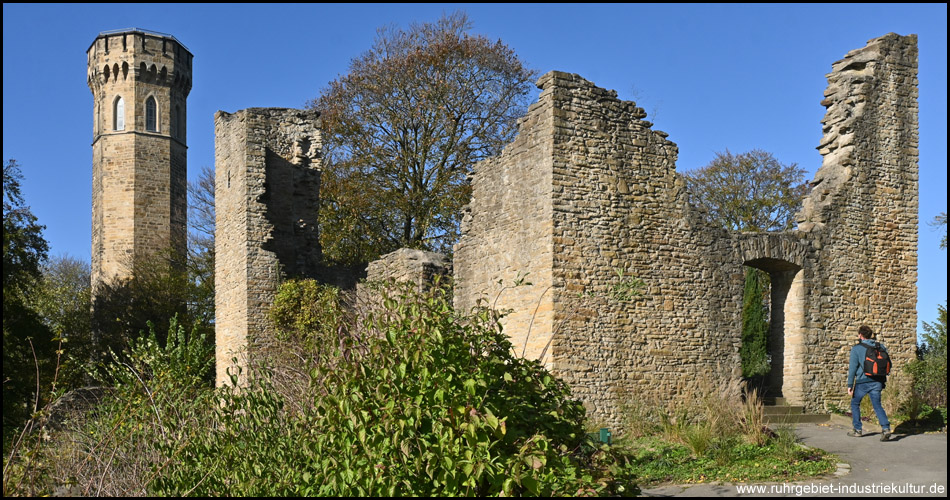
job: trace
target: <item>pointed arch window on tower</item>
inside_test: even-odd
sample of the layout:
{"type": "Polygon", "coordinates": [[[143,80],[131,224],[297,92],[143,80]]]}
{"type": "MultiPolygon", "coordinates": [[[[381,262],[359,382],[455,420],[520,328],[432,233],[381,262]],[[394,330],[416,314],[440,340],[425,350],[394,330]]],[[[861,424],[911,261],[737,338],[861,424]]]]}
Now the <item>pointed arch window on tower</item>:
{"type": "Polygon", "coordinates": [[[125,116],[124,102],[123,98],[120,96],[115,99],[113,109],[113,129],[117,131],[124,130],[124,114],[125,116]]]}
{"type": "Polygon", "coordinates": [[[146,111],[146,130],[152,132],[157,132],[157,106],[156,101],[153,97],[149,97],[146,101],[145,105],[146,111]]]}

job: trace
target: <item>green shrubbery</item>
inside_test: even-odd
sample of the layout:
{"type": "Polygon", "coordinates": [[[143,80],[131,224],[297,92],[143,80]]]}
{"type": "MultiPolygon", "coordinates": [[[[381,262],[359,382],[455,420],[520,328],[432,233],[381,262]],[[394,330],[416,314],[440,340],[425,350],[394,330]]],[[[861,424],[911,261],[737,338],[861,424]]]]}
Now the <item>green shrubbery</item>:
{"type": "Polygon", "coordinates": [[[647,481],[747,478],[788,478],[825,471],[831,462],[800,450],[792,438],[772,435],[762,424],[760,400],[743,396],[738,383],[700,388],[701,398],[674,406],[640,401],[619,447],[594,443],[585,432],[585,408],[570,397],[569,388],[536,362],[516,356],[500,327],[498,314],[484,307],[463,315],[453,310],[446,287],[420,293],[409,286],[380,286],[344,303],[341,291],[309,281],[289,281],[281,287],[271,313],[277,330],[271,338],[252,339],[256,352],[246,387],[211,388],[208,376],[214,359],[198,328],[189,335],[174,320],[164,347],[153,332],[133,342],[125,355],[113,354],[107,369],[111,394],[93,410],[76,415],[61,428],[46,427],[29,435],[5,464],[4,494],[141,495],[339,496],[416,495],[636,495],[635,470],[647,481]]]}
{"type": "Polygon", "coordinates": [[[291,405],[269,386],[267,371],[254,373],[252,387],[228,394],[220,410],[219,427],[183,447],[156,485],[155,493],[211,495],[226,492],[236,495],[518,495],[633,494],[638,492],[623,455],[589,441],[584,432],[584,407],[570,398],[567,386],[547,373],[537,362],[514,357],[494,314],[484,308],[464,317],[455,313],[441,288],[422,294],[405,287],[380,289],[379,306],[360,313],[352,323],[337,323],[334,329],[318,318],[344,318],[335,290],[307,281],[284,283],[273,310],[283,335],[293,335],[299,342],[322,346],[317,362],[309,366],[310,405],[291,405]],[[299,308],[304,297],[307,304],[321,306],[299,308]]]}
{"type": "Polygon", "coordinates": [[[104,364],[105,380],[110,388],[97,406],[57,409],[56,421],[65,420],[60,426],[49,425],[50,407],[36,414],[27,424],[27,431],[4,464],[4,495],[36,495],[53,493],[88,496],[125,496],[146,494],[152,480],[162,473],[163,467],[175,459],[173,450],[205,431],[215,401],[208,381],[214,361],[212,348],[197,328],[188,335],[173,317],[163,347],[159,342],[154,327],[149,324],[149,333],[130,342],[128,352],[115,354],[104,364]]]}
{"type": "Polygon", "coordinates": [[[265,364],[252,366],[249,387],[214,390],[206,382],[212,359],[200,335],[187,336],[175,323],[163,348],[152,334],[133,343],[127,356],[116,356],[108,371],[113,389],[108,401],[60,430],[21,447],[5,472],[5,494],[51,493],[125,495],[230,495],[253,496],[300,495],[637,495],[629,459],[614,448],[592,442],[585,433],[585,409],[569,396],[569,389],[537,363],[514,356],[493,312],[482,308],[467,316],[455,313],[442,287],[423,294],[406,287],[384,287],[352,309],[341,306],[338,290],[308,282],[290,282],[282,287],[273,312],[282,342],[271,343],[265,364]],[[283,362],[305,375],[299,391],[275,387],[283,362]]]}
{"type": "Polygon", "coordinates": [[[947,416],[947,344],[946,329],[947,313],[945,305],[938,305],[938,318],[934,323],[923,322],[922,342],[918,352],[918,358],[905,366],[903,370],[909,377],[908,387],[903,387],[898,402],[898,410],[901,415],[919,423],[936,420],[939,416],[942,426],[946,428],[947,416]]]}

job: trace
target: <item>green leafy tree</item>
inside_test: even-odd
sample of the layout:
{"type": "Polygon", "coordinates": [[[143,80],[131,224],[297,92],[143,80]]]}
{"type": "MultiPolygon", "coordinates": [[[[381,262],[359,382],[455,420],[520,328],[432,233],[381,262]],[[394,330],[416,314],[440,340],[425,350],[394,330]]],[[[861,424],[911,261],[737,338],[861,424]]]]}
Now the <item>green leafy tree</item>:
{"type": "Polygon", "coordinates": [[[922,326],[924,333],[922,336],[922,350],[926,353],[931,354],[946,361],[947,339],[947,310],[946,305],[938,305],[938,320],[932,323],[922,322],[922,326]]]}
{"type": "Polygon", "coordinates": [[[768,337],[769,319],[767,315],[767,310],[762,303],[762,288],[755,269],[747,268],[744,289],[744,294],[742,318],[742,343],[740,350],[743,377],[754,377],[769,374],[770,366],[768,360],[768,337]]]}
{"type": "Polygon", "coordinates": [[[29,306],[27,297],[41,275],[40,267],[47,257],[48,245],[42,235],[44,226],[40,225],[23,198],[21,190],[22,173],[16,161],[11,159],[4,165],[3,174],[3,401],[4,450],[6,448],[12,431],[21,426],[25,417],[31,412],[38,402],[42,403],[38,389],[49,375],[49,365],[55,350],[53,336],[42,322],[38,314],[29,306]]]}
{"type": "Polygon", "coordinates": [[[800,210],[807,186],[804,182],[805,170],[800,168],[794,163],[787,165],[781,163],[770,153],[756,149],[742,154],[734,155],[727,150],[723,153],[719,152],[709,164],[699,169],[683,173],[694,203],[705,209],[711,221],[725,228],[743,231],[771,231],[792,229],[794,214],[800,210]]]}
{"type": "Polygon", "coordinates": [[[324,129],[325,156],[321,190],[321,242],[325,259],[342,264],[364,263],[401,246],[448,252],[457,239],[462,207],[469,201],[470,188],[466,179],[475,162],[497,154],[516,134],[516,121],[526,109],[528,92],[537,73],[528,69],[504,43],[468,33],[471,25],[464,13],[454,13],[433,23],[415,24],[408,30],[389,28],[380,30],[373,48],[352,61],[348,74],[335,80],[308,106],[320,112],[324,129]]]}
{"type": "Polygon", "coordinates": [[[940,245],[940,249],[946,249],[947,243],[946,227],[947,221],[947,217],[946,212],[943,212],[935,216],[934,220],[928,223],[936,229],[943,228],[945,233],[941,240],[940,245]]]}
{"type": "Polygon", "coordinates": [[[3,277],[4,297],[8,289],[21,288],[27,283],[39,276],[41,263],[47,258],[48,245],[42,235],[45,226],[40,225],[25,202],[21,192],[22,172],[15,160],[11,159],[3,167],[3,266],[2,271],[3,277]]]}
{"type": "MultiPolygon", "coordinates": [[[[918,348],[918,359],[909,365],[908,369],[914,378],[914,392],[929,405],[943,408],[943,416],[946,421],[947,389],[947,309],[946,305],[937,304],[938,312],[937,320],[931,323],[922,322],[923,331],[920,335],[921,342],[918,348]]],[[[935,217],[929,224],[937,228],[946,227],[946,213],[944,212],[935,217]]],[[[946,249],[946,233],[940,243],[940,249],[946,249]]]]}
{"type": "Polygon", "coordinates": [[[918,350],[918,359],[909,364],[907,369],[913,376],[914,394],[927,404],[933,407],[944,407],[944,418],[946,417],[947,395],[947,310],[946,305],[938,305],[938,319],[932,323],[922,322],[923,332],[920,336],[922,341],[918,350]]]}
{"type": "Polygon", "coordinates": [[[92,348],[90,298],[90,262],[64,255],[59,255],[51,258],[41,266],[41,276],[32,289],[28,300],[30,307],[36,312],[47,329],[62,340],[62,353],[65,355],[60,357],[59,387],[70,388],[80,385],[83,379],[84,367],[91,358],[92,348]]]}

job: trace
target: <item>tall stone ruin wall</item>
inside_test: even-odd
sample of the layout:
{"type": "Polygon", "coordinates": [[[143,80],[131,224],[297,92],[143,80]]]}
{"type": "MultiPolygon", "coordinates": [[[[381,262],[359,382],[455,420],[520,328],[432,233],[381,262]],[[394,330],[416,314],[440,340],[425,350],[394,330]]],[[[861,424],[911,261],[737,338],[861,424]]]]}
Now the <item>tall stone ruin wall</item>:
{"type": "Polygon", "coordinates": [[[700,362],[711,350],[728,353],[722,361],[729,373],[738,361],[738,343],[719,326],[738,322],[742,288],[741,263],[728,262],[721,256],[733,250],[724,230],[708,226],[689,207],[685,185],[675,172],[676,147],[663,132],[653,131],[642,109],[575,75],[552,71],[539,80],[541,95],[522,122],[518,139],[506,148],[499,158],[477,165],[472,181],[473,197],[463,221],[462,237],[455,249],[456,306],[465,308],[481,299],[513,312],[502,321],[518,352],[535,359],[543,355],[542,362],[569,383],[575,394],[602,416],[617,414],[623,401],[635,394],[657,394],[665,399],[688,390],[699,378],[700,362]],[[645,286],[640,297],[619,301],[612,293],[615,284],[641,279],[645,286]],[[712,282],[701,294],[690,294],[687,283],[712,282]],[[515,287],[515,279],[527,273],[525,283],[515,287]]]}
{"type": "Polygon", "coordinates": [[[280,108],[250,108],[231,114],[219,111],[215,116],[215,183],[216,229],[215,249],[216,367],[218,385],[226,384],[233,357],[244,371],[240,383],[244,382],[249,356],[253,355],[254,343],[272,333],[267,314],[282,275],[310,277],[319,269],[321,258],[317,222],[322,145],[318,118],[313,113],[301,110],[280,108]]]}
{"type": "Polygon", "coordinates": [[[499,157],[477,165],[472,179],[473,197],[463,221],[462,237],[455,249],[456,306],[467,309],[481,299],[512,312],[504,321],[506,333],[525,356],[538,358],[565,380],[598,416],[615,425],[627,400],[639,397],[670,399],[696,393],[740,374],[741,310],[744,265],[768,270],[773,282],[772,319],[773,366],[770,382],[792,401],[817,411],[830,402],[840,403],[848,351],[862,322],[884,332],[883,339],[901,361],[908,359],[915,345],[916,217],[916,38],[888,35],[849,55],[829,77],[827,134],[822,146],[826,159],[799,222],[802,230],[768,234],[738,234],[708,225],[689,203],[689,194],[675,168],[677,148],[664,133],[652,130],[643,110],[575,75],[552,71],[538,81],[542,94],[521,123],[519,136],[499,157]],[[616,284],[643,282],[642,296],[617,301],[616,284]]]}
{"type": "Polygon", "coordinates": [[[573,391],[600,415],[617,415],[624,401],[654,391],[662,398],[702,390],[698,383],[708,377],[710,352],[730,375],[737,364],[738,345],[726,325],[735,325],[741,302],[741,263],[722,258],[731,252],[724,231],[706,225],[690,210],[684,180],[674,172],[678,148],[644,119],[647,114],[633,103],[618,100],[615,92],[608,92],[575,75],[554,73],[540,85],[552,88],[554,115],[554,261],[555,323],[563,334],[554,335],[551,352],[555,371],[569,383],[573,391]],[[643,281],[642,295],[626,300],[616,294],[614,287],[634,280],[643,281]],[[691,285],[706,282],[704,293],[695,293],[691,285]]]}
{"type": "Polygon", "coordinates": [[[520,132],[512,144],[505,148],[500,157],[487,160],[478,164],[472,182],[472,197],[461,223],[462,237],[454,249],[455,306],[458,311],[467,311],[484,299],[489,305],[502,304],[511,311],[505,319],[506,331],[514,343],[525,348],[528,356],[538,358],[546,346],[553,328],[553,277],[554,241],[552,165],[554,142],[550,134],[554,120],[552,102],[543,96],[530,107],[527,115],[520,120],[520,132]]]}
{"type": "Polygon", "coordinates": [[[815,374],[809,389],[813,405],[842,399],[842,373],[859,324],[868,324],[888,347],[897,367],[904,366],[915,357],[916,334],[918,195],[917,35],[901,36],[892,33],[869,41],[864,48],[854,50],[833,64],[822,104],[827,107],[819,150],[824,160],[812,183],[812,190],[798,217],[799,230],[815,243],[817,257],[813,272],[816,282],[808,297],[809,337],[823,340],[824,349],[811,348],[809,360],[815,374]]]}

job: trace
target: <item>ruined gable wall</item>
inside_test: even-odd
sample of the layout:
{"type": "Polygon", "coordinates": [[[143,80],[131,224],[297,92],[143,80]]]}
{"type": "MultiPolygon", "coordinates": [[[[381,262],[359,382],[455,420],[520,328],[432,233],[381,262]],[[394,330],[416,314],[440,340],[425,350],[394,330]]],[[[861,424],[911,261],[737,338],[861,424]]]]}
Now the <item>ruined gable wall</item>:
{"type": "Polygon", "coordinates": [[[218,385],[225,383],[232,358],[237,357],[239,366],[246,367],[256,343],[267,339],[271,331],[267,315],[281,275],[308,277],[317,272],[321,257],[317,227],[321,140],[318,121],[312,113],[300,110],[279,108],[250,108],[233,114],[218,112],[215,116],[216,141],[215,182],[216,217],[216,364],[218,385]]]}
{"type": "Polygon", "coordinates": [[[552,272],[552,148],[553,116],[549,95],[554,89],[545,89],[538,102],[532,105],[520,124],[520,132],[514,141],[506,147],[500,156],[477,164],[472,175],[472,198],[465,211],[461,225],[462,236],[454,248],[455,309],[466,312],[483,298],[500,309],[514,310],[502,322],[519,355],[523,352],[529,357],[538,358],[550,338],[553,317],[552,272]],[[519,277],[525,279],[521,286],[514,286],[519,277]]]}
{"type": "Polygon", "coordinates": [[[552,89],[555,122],[554,143],[554,277],[556,334],[553,342],[554,370],[597,415],[612,424],[618,423],[625,400],[653,396],[663,401],[697,391],[716,372],[708,360],[711,351],[717,354],[724,378],[738,376],[741,321],[742,261],[735,257],[735,246],[726,231],[706,225],[689,207],[684,182],[675,171],[677,149],[664,132],[653,131],[642,110],[633,103],[617,100],[615,92],[604,90],[576,75],[554,72],[541,79],[542,88],[552,89]],[[610,296],[614,286],[632,278],[645,283],[642,297],[627,302],[610,296]]]}
{"type": "Polygon", "coordinates": [[[916,342],[916,304],[918,201],[917,47],[915,35],[901,36],[892,33],[868,42],[867,46],[850,52],[833,65],[823,103],[827,108],[820,147],[823,163],[812,183],[812,190],[798,218],[800,227],[820,248],[815,272],[818,288],[808,297],[809,334],[814,343],[809,359],[816,372],[811,385],[809,406],[823,407],[830,400],[840,405],[850,347],[856,342],[858,325],[868,324],[888,347],[898,368],[913,359],[916,342]]]}

